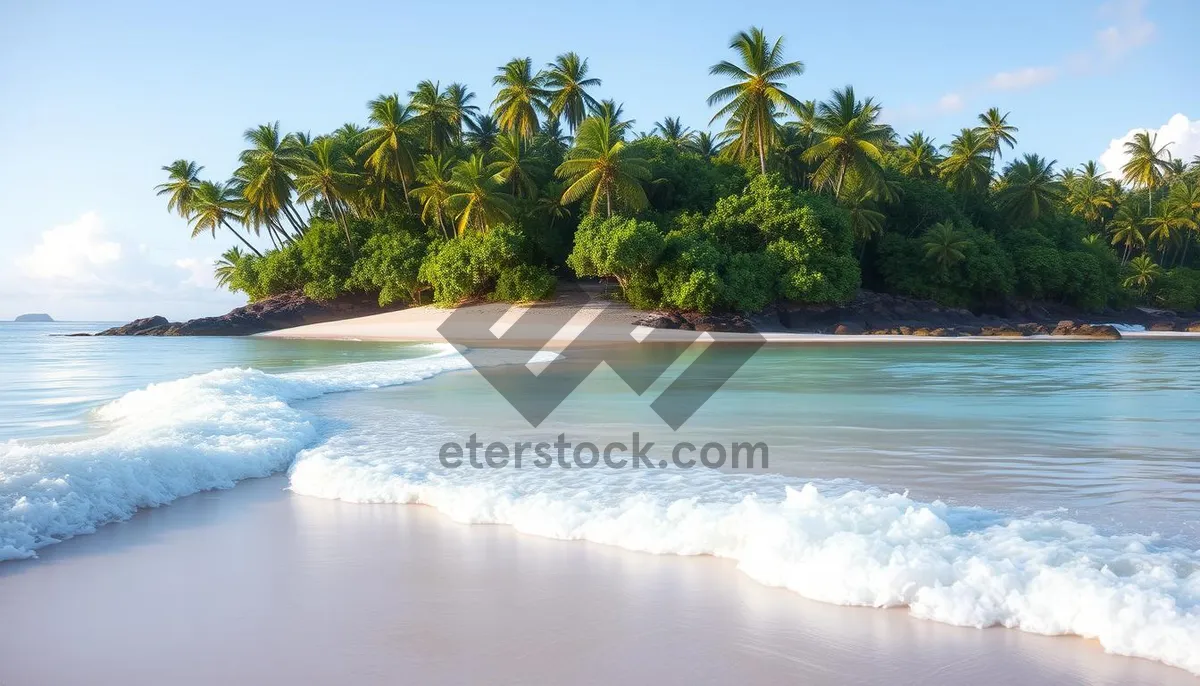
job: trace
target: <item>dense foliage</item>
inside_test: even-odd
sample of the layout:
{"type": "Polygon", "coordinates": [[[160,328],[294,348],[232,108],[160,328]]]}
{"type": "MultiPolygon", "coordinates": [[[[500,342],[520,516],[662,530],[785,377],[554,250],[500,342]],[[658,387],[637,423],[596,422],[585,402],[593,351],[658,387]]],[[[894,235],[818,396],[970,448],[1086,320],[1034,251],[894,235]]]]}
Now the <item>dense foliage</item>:
{"type": "Polygon", "coordinates": [[[819,102],[792,96],[788,82],[804,73],[803,62],[786,60],[783,41],[752,28],[731,39],[734,60],[715,63],[710,72],[728,82],[709,96],[720,132],[694,131],[672,116],[638,134],[619,103],[594,96],[602,82],[576,53],[562,53],[540,70],[529,57],[511,60],[492,79],[497,93],[488,109],[463,84],[423,81],[405,96],[385,93],[367,103],[366,124],[349,123],[322,136],[282,132],[277,122],[248,128],[236,171],[228,181],[201,180],[202,166],[183,159],[164,167],[169,179],[156,189],[197,234],[227,232],[239,242],[214,265],[219,284],[257,299],[296,288],[319,300],[356,292],[376,295],[381,305],[431,300],[444,306],[485,299],[524,303],[551,298],[558,278],[606,278],[636,308],[757,312],[780,299],[813,303],[844,302],[861,286],[981,310],[1002,307],[1011,299],[1059,302],[1090,310],[1137,302],[1183,310],[1200,308],[1200,264],[1192,244],[1200,228],[1200,160],[1180,161],[1150,133],[1139,133],[1126,146],[1128,161],[1114,178],[1090,162],[1072,169],[1032,153],[1009,159],[1019,131],[999,108],[991,108],[941,146],[920,131],[901,137],[881,119],[881,105],[846,86],[819,102]]]}

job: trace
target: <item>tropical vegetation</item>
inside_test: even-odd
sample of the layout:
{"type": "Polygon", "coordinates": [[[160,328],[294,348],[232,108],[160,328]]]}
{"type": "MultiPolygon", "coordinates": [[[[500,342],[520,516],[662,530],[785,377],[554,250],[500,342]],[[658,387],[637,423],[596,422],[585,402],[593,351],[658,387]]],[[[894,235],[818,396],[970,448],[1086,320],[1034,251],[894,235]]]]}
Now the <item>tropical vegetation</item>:
{"type": "Polygon", "coordinates": [[[941,144],[923,131],[899,133],[884,121],[882,104],[846,85],[817,100],[800,97],[804,63],[789,56],[785,40],[753,27],[732,37],[730,60],[716,60],[709,72],[723,82],[708,96],[714,130],[691,128],[677,116],[664,116],[638,132],[619,101],[599,97],[603,82],[583,55],[565,51],[544,63],[518,56],[496,70],[490,104],[464,84],[424,80],[408,91],[380,95],[367,101],[363,119],[315,136],[267,121],[244,131],[245,146],[229,178],[209,178],[199,163],[181,158],[162,168],[167,178],[156,189],[170,211],[185,218],[193,236],[219,236],[233,244],[213,266],[219,284],[256,300],[296,288],[319,300],[367,292],[386,304],[427,302],[450,305],[476,300],[535,301],[552,297],[557,279],[601,278],[637,308],[756,312],[779,300],[840,303],[863,287],[985,311],[1017,299],[1051,301],[1091,309],[1138,303],[1181,309],[1200,308],[1200,249],[1192,249],[1200,229],[1200,162],[1172,158],[1171,143],[1144,131],[1125,144],[1128,163],[1106,173],[1093,161],[1074,167],[1018,149],[1020,131],[1012,114],[993,106],[941,144]]]}

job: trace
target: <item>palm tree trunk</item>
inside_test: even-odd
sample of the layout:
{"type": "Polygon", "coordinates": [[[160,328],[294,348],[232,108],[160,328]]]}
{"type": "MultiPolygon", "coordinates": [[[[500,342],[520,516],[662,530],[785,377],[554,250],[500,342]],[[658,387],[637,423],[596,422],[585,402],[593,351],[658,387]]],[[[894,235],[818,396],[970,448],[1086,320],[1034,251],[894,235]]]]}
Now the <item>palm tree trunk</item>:
{"type": "Polygon", "coordinates": [[[762,174],[766,175],[765,156],[765,147],[761,127],[760,127],[756,134],[758,151],[760,160],[760,169],[762,174]]]}
{"type": "Polygon", "coordinates": [[[345,216],[337,202],[336,198],[331,199],[328,195],[326,198],[327,202],[331,208],[331,212],[334,216],[335,220],[342,228],[349,248],[352,255],[354,254],[354,248],[351,236],[345,216]]]}
{"type": "Polygon", "coordinates": [[[229,230],[258,257],[262,257],[261,252],[254,246],[241,234],[232,227],[228,222],[222,221],[222,225],[229,230]]]}
{"type": "Polygon", "coordinates": [[[296,231],[297,235],[303,235],[305,228],[303,223],[295,209],[289,203],[283,204],[283,210],[285,215],[296,231]]]}
{"type": "Polygon", "coordinates": [[[609,218],[612,218],[612,214],[611,191],[606,189],[605,194],[606,198],[607,212],[609,218]]]}

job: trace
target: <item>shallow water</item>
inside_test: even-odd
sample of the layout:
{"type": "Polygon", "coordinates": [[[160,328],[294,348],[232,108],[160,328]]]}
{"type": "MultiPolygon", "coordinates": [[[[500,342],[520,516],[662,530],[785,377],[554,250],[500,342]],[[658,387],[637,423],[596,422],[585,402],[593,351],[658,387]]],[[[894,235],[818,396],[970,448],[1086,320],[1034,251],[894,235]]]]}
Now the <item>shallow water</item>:
{"type": "Polygon", "coordinates": [[[726,556],[753,579],[838,605],[905,606],[916,616],[967,626],[1003,625],[1040,633],[1097,637],[1109,651],[1158,659],[1200,673],[1200,466],[1200,343],[1188,341],[905,346],[814,345],[765,348],[676,433],[648,408],[684,360],[639,398],[608,370],[597,371],[539,427],[533,428],[455,353],[443,347],[244,339],[49,339],[44,328],[0,332],[9,339],[0,370],[16,379],[0,391],[6,415],[0,437],[19,439],[0,446],[0,559],[30,556],[37,548],[190,493],[284,470],[297,493],[358,502],[425,503],[462,522],[508,523],[521,531],[553,538],[584,539],[647,552],[726,556]],[[436,459],[443,444],[476,434],[483,443],[534,442],[563,434],[573,443],[629,442],[634,431],[664,459],[677,442],[765,442],[771,452],[768,469],[593,468],[446,468],[436,459]],[[171,381],[213,367],[239,367],[171,381]]]}

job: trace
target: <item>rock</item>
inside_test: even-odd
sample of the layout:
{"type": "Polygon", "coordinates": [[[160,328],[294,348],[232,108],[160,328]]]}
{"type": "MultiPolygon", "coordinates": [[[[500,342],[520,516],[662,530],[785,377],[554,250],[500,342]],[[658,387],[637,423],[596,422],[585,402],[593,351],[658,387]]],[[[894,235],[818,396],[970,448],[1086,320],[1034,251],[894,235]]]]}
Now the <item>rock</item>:
{"type": "Polygon", "coordinates": [[[836,335],[860,335],[864,333],[864,327],[860,324],[852,322],[838,324],[832,332],[836,335]]]}
{"type": "Polygon", "coordinates": [[[31,313],[17,316],[13,322],[34,323],[51,323],[55,320],[49,315],[44,313],[31,313]]]}
{"type": "Polygon", "coordinates": [[[1095,324],[1080,323],[1070,320],[1064,320],[1059,322],[1051,334],[1057,336],[1085,337],[1109,340],[1121,340],[1121,334],[1116,328],[1108,324],[1095,325],[1095,324]]]}
{"type": "Polygon", "coordinates": [[[998,337],[1022,337],[1026,335],[1022,330],[1014,326],[1008,325],[996,325],[994,326],[985,326],[981,328],[979,335],[983,336],[998,337]]]}
{"type": "Polygon", "coordinates": [[[712,314],[706,315],[695,313],[684,313],[680,315],[690,326],[688,328],[698,331],[742,333],[752,333],[756,330],[747,318],[737,314],[712,314]]]}
{"type": "Polygon", "coordinates": [[[222,316],[201,318],[182,323],[173,323],[161,316],[140,319],[120,327],[115,327],[95,334],[101,336],[132,335],[155,336],[239,336],[292,327],[363,316],[400,308],[380,308],[375,297],[363,294],[345,296],[329,301],[317,301],[307,297],[300,291],[293,291],[268,298],[237,308],[222,316]]]}
{"type": "Polygon", "coordinates": [[[676,329],[680,328],[681,318],[671,313],[660,313],[652,312],[637,318],[632,322],[636,326],[644,326],[652,328],[672,329],[676,329]]]}
{"type": "Polygon", "coordinates": [[[1049,335],[1050,331],[1048,327],[1039,323],[1022,323],[1017,325],[1017,327],[1025,336],[1042,335],[1049,335]]]}
{"type": "Polygon", "coordinates": [[[1171,332],[1180,331],[1187,327],[1183,322],[1163,321],[1157,321],[1146,325],[1147,331],[1160,332],[1171,332]]]}
{"type": "Polygon", "coordinates": [[[169,326],[171,323],[164,316],[155,316],[146,318],[137,319],[125,325],[108,329],[100,332],[94,335],[101,336],[119,336],[146,335],[148,331],[163,327],[169,326]]]}
{"type": "Polygon", "coordinates": [[[1196,321],[1191,323],[1186,326],[1186,332],[1191,333],[1200,333],[1200,321],[1196,321]]]}

